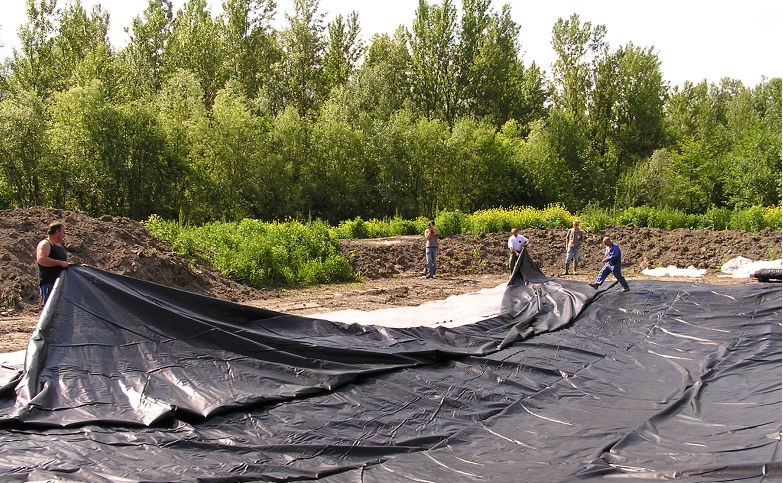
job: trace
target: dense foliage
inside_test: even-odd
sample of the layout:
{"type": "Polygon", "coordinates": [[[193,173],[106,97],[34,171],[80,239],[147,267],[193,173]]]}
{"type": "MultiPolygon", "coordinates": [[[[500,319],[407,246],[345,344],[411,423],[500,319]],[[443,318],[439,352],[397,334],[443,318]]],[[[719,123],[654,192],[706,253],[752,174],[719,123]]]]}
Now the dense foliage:
{"type": "Polygon", "coordinates": [[[268,223],[247,219],[237,222],[213,222],[197,227],[185,227],[175,222],[164,220],[158,216],[154,215],[144,222],[153,235],[169,243],[177,254],[195,261],[199,259],[208,261],[214,268],[233,280],[256,287],[271,285],[292,286],[317,284],[352,280],[354,276],[350,265],[338,249],[338,243],[327,225],[321,222],[302,223],[298,222],[268,223]]]}
{"type": "MultiPolygon", "coordinates": [[[[143,219],[155,212],[165,218],[200,224],[214,220],[348,219],[411,219],[448,211],[469,213],[498,206],[545,206],[555,203],[579,212],[589,206],[616,211],[641,206],[691,215],[710,213],[717,219],[750,206],[781,205],[781,78],[764,80],[752,88],[732,79],[670,87],[663,77],[654,48],[627,44],[615,50],[605,42],[606,28],[573,15],[554,24],[551,41],[557,57],[549,72],[523,62],[516,24],[507,5],[495,11],[488,0],[420,2],[409,25],[364,42],[356,13],[325,19],[316,0],[297,0],[284,28],[274,29],[275,0],[223,0],[221,15],[213,16],[204,0],[189,0],[175,13],[170,0],[149,0],[146,10],[128,26],[129,43],[118,50],[107,42],[109,15],[98,6],[87,12],[77,0],[62,6],[55,0],[28,0],[28,20],[19,31],[21,46],[1,67],[0,78],[0,208],[42,205],[143,219]]],[[[398,222],[410,232],[416,223],[398,222]]]]}
{"type": "MultiPolygon", "coordinates": [[[[342,238],[373,238],[403,235],[422,235],[429,219],[420,217],[412,221],[400,218],[363,220],[360,216],[331,226],[321,221],[280,223],[246,219],[236,222],[212,222],[199,226],[188,226],[153,215],[143,222],[155,237],[170,245],[176,253],[194,261],[203,260],[231,279],[257,287],[273,285],[296,286],[354,280],[354,275],[350,264],[338,249],[338,240],[342,238]]],[[[742,210],[713,209],[702,215],[688,214],[674,209],[631,208],[614,213],[592,206],[579,216],[573,215],[560,205],[552,205],[543,209],[519,208],[480,210],[470,214],[459,211],[442,211],[434,219],[443,236],[465,233],[488,233],[507,232],[514,228],[567,228],[578,218],[587,231],[603,231],[607,226],[630,224],[641,227],[673,228],[735,229],[755,232],[768,227],[781,230],[781,207],[765,208],[757,206],[742,210]]]]}

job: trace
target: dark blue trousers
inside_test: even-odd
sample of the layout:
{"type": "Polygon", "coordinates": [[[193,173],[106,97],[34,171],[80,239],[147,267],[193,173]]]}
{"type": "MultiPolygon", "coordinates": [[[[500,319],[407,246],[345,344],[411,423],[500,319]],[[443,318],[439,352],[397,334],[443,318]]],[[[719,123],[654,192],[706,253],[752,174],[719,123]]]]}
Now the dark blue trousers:
{"type": "Polygon", "coordinates": [[[595,282],[600,285],[604,282],[611,272],[619,282],[623,288],[628,289],[630,288],[625,278],[623,277],[621,269],[621,262],[614,265],[608,263],[605,264],[599,273],[598,277],[595,282]]]}

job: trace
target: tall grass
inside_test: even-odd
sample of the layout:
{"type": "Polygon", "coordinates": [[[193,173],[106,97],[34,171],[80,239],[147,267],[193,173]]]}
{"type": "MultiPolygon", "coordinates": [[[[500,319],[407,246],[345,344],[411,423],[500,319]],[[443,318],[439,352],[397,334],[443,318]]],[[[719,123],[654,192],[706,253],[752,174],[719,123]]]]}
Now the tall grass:
{"type": "MultiPolygon", "coordinates": [[[[492,233],[505,232],[512,229],[569,227],[578,218],[585,229],[596,232],[617,225],[629,225],[658,228],[669,230],[680,228],[723,230],[729,229],[756,232],[766,228],[781,229],[781,207],[767,207],[756,206],[734,211],[724,208],[713,208],[702,214],[690,214],[671,208],[634,207],[623,210],[608,210],[590,204],[578,215],[572,214],[561,205],[556,204],[540,209],[525,207],[500,208],[477,211],[469,215],[458,211],[442,211],[434,218],[443,236],[461,233],[492,233]]],[[[399,218],[379,220],[375,219],[365,220],[357,218],[343,222],[333,229],[334,235],[339,238],[375,238],[393,236],[423,234],[428,219],[420,217],[415,220],[403,220],[399,218]]]]}
{"type": "Polygon", "coordinates": [[[334,236],[341,239],[350,238],[379,238],[403,235],[412,235],[422,233],[426,227],[428,219],[420,217],[415,220],[405,220],[398,217],[387,219],[377,220],[379,219],[364,220],[360,217],[357,217],[352,220],[343,221],[336,227],[331,229],[334,236]]]}
{"type": "MultiPolygon", "coordinates": [[[[334,227],[320,221],[304,223],[294,221],[269,223],[248,219],[237,222],[215,222],[196,227],[188,227],[153,215],[144,223],[154,236],[168,242],[176,253],[192,260],[206,260],[217,270],[233,280],[256,287],[272,285],[295,286],[354,280],[354,276],[349,261],[337,250],[340,238],[376,238],[403,235],[423,235],[428,219],[423,217],[408,221],[400,218],[364,220],[360,217],[345,221],[334,227]]],[[[679,210],[638,207],[613,212],[590,204],[579,216],[570,213],[561,205],[551,205],[543,209],[519,207],[482,210],[467,214],[457,211],[442,211],[434,218],[442,236],[464,233],[489,233],[506,232],[515,227],[520,229],[569,227],[578,217],[587,231],[599,232],[613,225],[634,225],[640,227],[674,228],[732,229],[756,232],[766,228],[781,230],[781,208],[755,206],[740,211],[714,207],[703,214],[687,214],[679,210]]]]}
{"type": "Polygon", "coordinates": [[[154,215],[144,222],[153,235],[169,242],[176,253],[191,260],[206,260],[217,270],[233,280],[256,287],[275,285],[295,286],[354,280],[354,275],[348,260],[338,251],[338,239],[333,236],[328,225],[319,221],[304,224],[296,221],[267,223],[256,220],[246,219],[239,222],[215,222],[196,227],[186,227],[172,221],[166,221],[154,215]]]}
{"type": "Polygon", "coordinates": [[[582,213],[581,218],[588,229],[592,231],[600,231],[611,225],[633,225],[639,227],[652,227],[670,230],[680,228],[719,230],[731,229],[752,232],[758,232],[766,228],[781,229],[781,207],[768,207],[754,206],[733,211],[725,208],[713,208],[702,214],[688,214],[679,210],[665,208],[635,207],[618,212],[610,211],[590,206],[582,213]]]}
{"type": "MultiPolygon", "coordinates": [[[[464,233],[494,233],[508,231],[512,228],[549,228],[570,226],[575,217],[561,205],[551,205],[542,210],[526,207],[501,208],[477,211],[469,215],[459,211],[442,211],[433,219],[443,236],[464,233]]],[[[423,234],[428,222],[428,218],[420,217],[414,220],[404,220],[397,218],[380,220],[376,219],[364,220],[358,217],[340,223],[332,232],[339,238],[375,238],[393,236],[423,234]]]]}

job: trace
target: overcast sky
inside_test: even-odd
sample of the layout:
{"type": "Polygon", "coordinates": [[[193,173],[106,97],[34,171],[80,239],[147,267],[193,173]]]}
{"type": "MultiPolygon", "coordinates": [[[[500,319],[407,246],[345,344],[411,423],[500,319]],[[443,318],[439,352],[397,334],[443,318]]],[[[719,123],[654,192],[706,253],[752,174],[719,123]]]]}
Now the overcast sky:
{"type": "MultiPolygon", "coordinates": [[[[510,3],[513,18],[521,25],[520,43],[526,65],[534,61],[548,72],[554,57],[550,42],[552,26],[559,17],[567,18],[573,13],[579,14],[581,21],[607,25],[607,39],[613,49],[630,42],[643,47],[653,47],[661,62],[664,78],[673,85],[679,85],[688,80],[718,82],[723,76],[739,79],[747,86],[754,86],[765,78],[783,76],[783,58],[781,54],[783,23],[783,2],[768,0],[725,1],[721,0],[658,0],[654,1],[612,0],[512,0],[505,2],[495,0],[492,7],[498,11],[503,3],[510,3]]],[[[393,32],[399,24],[411,26],[418,0],[321,0],[320,9],[329,21],[336,15],[358,11],[364,39],[369,40],[374,33],[393,32]]],[[[123,29],[130,26],[132,18],[141,14],[148,0],[81,0],[87,9],[99,2],[110,14],[110,39],[115,49],[124,46],[128,37],[123,29]]],[[[13,48],[18,48],[17,29],[26,19],[26,0],[3,0],[0,22],[0,59],[10,56],[13,48]]],[[[284,25],[284,13],[292,13],[293,0],[278,0],[278,26],[284,25]]],[[[206,0],[216,13],[223,0],[206,0]]],[[[174,0],[175,10],[183,5],[184,0],[174,0]]],[[[69,0],[58,0],[58,6],[63,7],[69,0]]],[[[462,4],[460,0],[453,0],[456,5],[462,4]]]]}

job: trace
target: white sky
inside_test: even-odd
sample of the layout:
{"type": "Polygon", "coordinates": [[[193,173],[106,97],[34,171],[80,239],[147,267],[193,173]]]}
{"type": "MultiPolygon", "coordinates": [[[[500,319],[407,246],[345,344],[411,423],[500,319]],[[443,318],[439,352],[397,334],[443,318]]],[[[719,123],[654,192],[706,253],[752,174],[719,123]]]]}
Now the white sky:
{"type": "MultiPolygon", "coordinates": [[[[747,86],[755,86],[764,78],[783,77],[783,56],[780,52],[783,27],[783,3],[779,0],[746,0],[741,2],[720,0],[660,0],[643,2],[630,0],[494,0],[492,6],[497,11],[503,3],[510,3],[513,18],[521,25],[520,43],[526,65],[534,61],[548,72],[554,57],[550,42],[552,26],[559,17],[565,18],[577,12],[581,20],[608,26],[607,40],[613,49],[630,42],[642,47],[653,47],[661,62],[664,78],[673,85],[679,85],[688,80],[718,82],[723,76],[739,79],[747,86]]],[[[410,28],[419,0],[320,0],[320,11],[326,14],[327,21],[338,15],[357,11],[365,40],[369,40],[374,33],[392,33],[400,23],[410,28]]],[[[132,17],[142,14],[148,0],[81,0],[86,9],[99,2],[111,15],[110,38],[114,48],[121,48],[128,40],[123,28],[130,27],[132,17]]],[[[18,47],[17,29],[26,19],[26,0],[3,0],[0,22],[0,59],[10,56],[13,48],[18,47]]],[[[284,13],[292,13],[293,0],[278,0],[278,22],[283,25],[284,13]]],[[[222,0],[207,0],[213,11],[219,11],[222,0]]],[[[183,5],[184,0],[174,0],[175,10],[183,5]]],[[[71,0],[58,0],[58,6],[62,7],[71,0]]],[[[452,0],[457,6],[461,0],[452,0]]]]}

